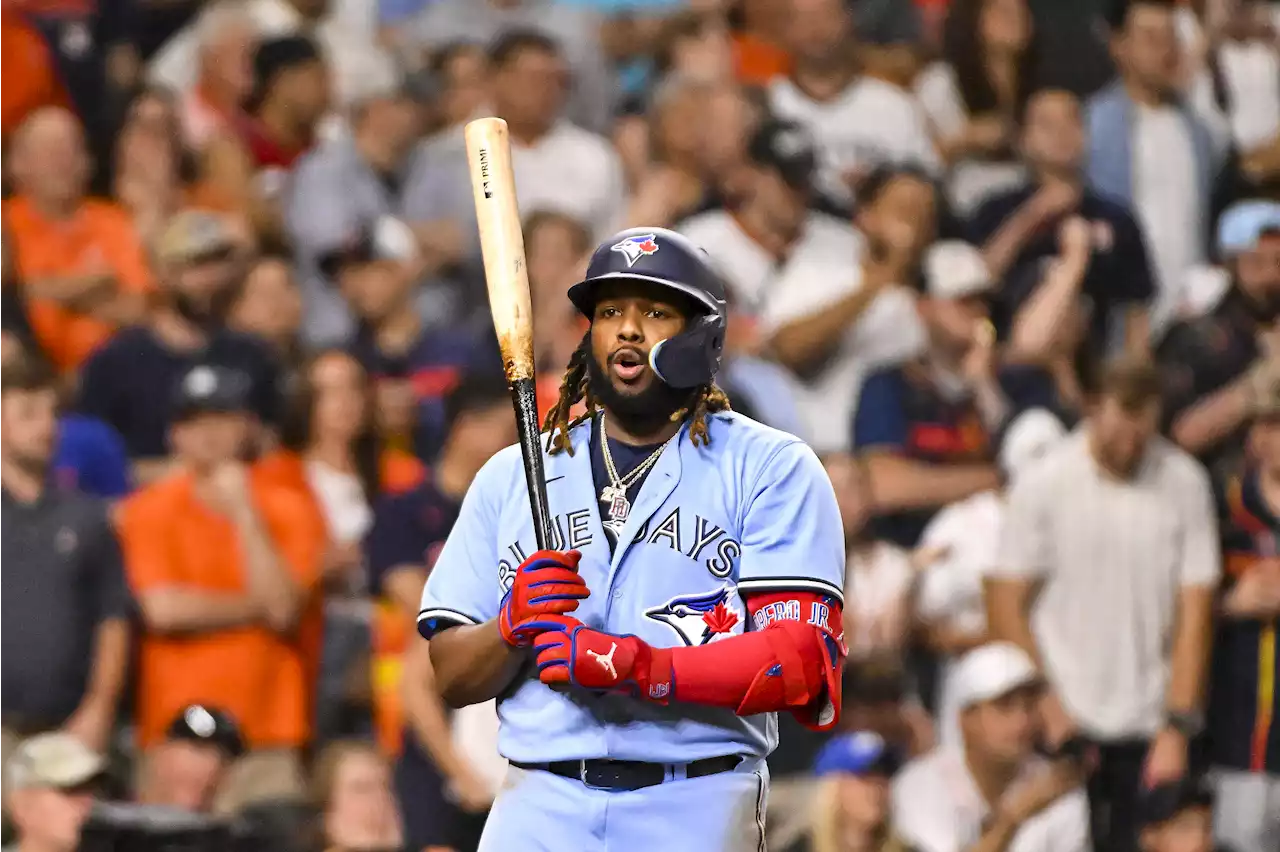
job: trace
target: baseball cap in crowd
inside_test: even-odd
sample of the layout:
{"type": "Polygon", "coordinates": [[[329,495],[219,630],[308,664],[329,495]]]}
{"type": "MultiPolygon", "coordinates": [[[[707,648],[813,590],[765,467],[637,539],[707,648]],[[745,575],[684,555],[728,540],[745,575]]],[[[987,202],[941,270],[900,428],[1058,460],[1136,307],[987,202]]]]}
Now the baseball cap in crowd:
{"type": "Polygon", "coordinates": [[[1138,824],[1143,827],[1152,827],[1171,820],[1183,812],[1195,808],[1205,808],[1213,806],[1214,798],[1212,789],[1202,776],[1190,775],[1180,780],[1161,784],[1140,790],[1137,805],[1138,824]]]}
{"type": "Polygon", "coordinates": [[[219,215],[208,210],[190,209],[181,212],[169,221],[155,245],[157,259],[165,265],[184,264],[225,257],[237,248],[237,240],[228,223],[219,215]]]}
{"type": "Polygon", "coordinates": [[[776,170],[788,185],[797,189],[806,189],[811,186],[816,164],[816,153],[814,144],[807,130],[796,122],[768,119],[762,123],[750,141],[748,148],[748,155],[752,163],[762,167],[776,170]]]}
{"type": "Polygon", "coordinates": [[[70,790],[83,787],[100,779],[105,772],[106,760],[72,735],[61,732],[51,732],[30,738],[17,747],[7,769],[9,786],[13,789],[48,788],[70,790]]]}
{"type": "Polygon", "coordinates": [[[1018,645],[1007,642],[992,642],[971,650],[958,661],[952,675],[952,682],[957,709],[963,710],[974,705],[997,699],[1019,689],[1040,684],[1043,680],[1032,660],[1018,645]]]}
{"type": "Polygon", "coordinates": [[[992,278],[979,250],[969,243],[959,240],[943,240],[933,244],[926,254],[924,262],[924,273],[927,295],[935,299],[956,300],[987,293],[993,288],[992,278]]]}
{"type": "Polygon", "coordinates": [[[221,709],[205,705],[195,704],[187,707],[173,719],[167,730],[167,739],[201,743],[217,747],[230,757],[239,757],[244,751],[244,743],[238,726],[233,717],[221,709]]]}
{"type": "Polygon", "coordinates": [[[350,265],[386,261],[412,262],[417,256],[416,238],[411,228],[401,220],[391,216],[382,216],[359,227],[340,243],[320,254],[319,267],[322,273],[331,280],[336,278],[343,268],[350,265]]]}
{"type": "Polygon", "coordinates": [[[260,103],[277,76],[281,73],[305,64],[322,61],[322,55],[316,43],[307,36],[294,34],[266,40],[258,44],[253,57],[253,89],[249,99],[251,106],[260,103]]]}
{"type": "Polygon", "coordinates": [[[1273,233],[1280,235],[1280,203],[1260,200],[1245,200],[1232,205],[1225,210],[1219,220],[1217,235],[1217,246],[1220,255],[1224,258],[1254,249],[1264,234],[1273,233]]]}
{"type": "Polygon", "coordinates": [[[180,421],[203,413],[227,413],[248,411],[250,407],[250,382],[247,376],[240,371],[217,365],[201,364],[191,368],[180,381],[175,392],[174,407],[174,418],[180,421]]]}
{"type": "Polygon", "coordinates": [[[999,466],[1008,479],[1014,480],[1053,448],[1067,433],[1060,419],[1046,409],[1033,407],[1017,415],[1004,430],[998,456],[999,466]]]}
{"type": "Polygon", "coordinates": [[[848,774],[861,776],[872,775],[892,776],[901,765],[901,756],[878,734],[867,731],[840,734],[828,741],[819,752],[814,762],[814,774],[820,777],[835,774],[848,774]]]}

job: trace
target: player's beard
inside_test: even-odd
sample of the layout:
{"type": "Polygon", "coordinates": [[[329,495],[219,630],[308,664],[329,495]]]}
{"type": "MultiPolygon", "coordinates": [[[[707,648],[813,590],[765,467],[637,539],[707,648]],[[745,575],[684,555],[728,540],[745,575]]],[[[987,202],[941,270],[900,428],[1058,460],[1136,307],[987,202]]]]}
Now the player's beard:
{"type": "Polygon", "coordinates": [[[670,422],[672,414],[687,404],[691,392],[672,388],[654,374],[649,385],[638,393],[624,393],[616,389],[607,371],[595,357],[589,357],[587,369],[590,390],[595,397],[626,432],[637,436],[650,435],[659,431],[670,422]]]}

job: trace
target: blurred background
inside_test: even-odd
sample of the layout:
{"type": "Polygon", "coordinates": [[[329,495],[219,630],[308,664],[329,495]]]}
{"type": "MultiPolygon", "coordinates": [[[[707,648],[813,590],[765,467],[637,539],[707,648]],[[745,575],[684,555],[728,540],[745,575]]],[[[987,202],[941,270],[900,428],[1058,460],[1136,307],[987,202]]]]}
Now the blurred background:
{"type": "Polygon", "coordinates": [[[1045,850],[1092,818],[1097,849],[1206,850],[1214,811],[1218,843],[1244,852],[1280,850],[1280,738],[1276,694],[1280,489],[1280,3],[1238,0],[6,0],[3,4],[3,715],[6,831],[26,850],[123,849],[121,838],[150,838],[143,848],[472,849],[502,775],[492,705],[446,712],[413,627],[421,587],[475,471],[515,435],[488,312],[461,130],[470,118],[497,114],[509,123],[536,318],[540,405],[549,408],[585,327],[564,296],[595,244],[623,226],[673,227],[703,246],[723,269],[732,305],[722,384],[737,411],[807,439],[827,464],[841,504],[848,546],[845,710],[840,732],[817,736],[783,719],[768,820],[772,849],[959,851],[1007,829],[1020,850],[1045,850]],[[967,651],[1030,636],[1008,579],[1073,570],[1084,562],[1116,571],[1035,602],[1040,652],[1062,706],[1025,717],[1018,745],[1002,749],[975,710],[1029,684],[1005,658],[957,669],[967,651]],[[1084,740],[1090,814],[1059,808],[1071,783],[1003,794],[1053,728],[1084,740]],[[1106,436],[1098,467],[1134,474],[1113,487],[1067,471],[1013,484],[1087,425],[1106,436]],[[974,789],[955,794],[933,756],[967,752],[974,789]],[[1187,700],[1204,718],[1162,719],[1170,670],[1187,700]],[[1210,616],[1190,628],[1180,589],[1207,589],[1210,616]],[[1044,623],[1074,624],[1087,641],[1048,640],[1044,623]],[[1166,750],[1172,728],[1190,744],[1182,767],[1166,750]],[[1195,658],[1209,658],[1207,676],[1178,679],[1195,658]]]}

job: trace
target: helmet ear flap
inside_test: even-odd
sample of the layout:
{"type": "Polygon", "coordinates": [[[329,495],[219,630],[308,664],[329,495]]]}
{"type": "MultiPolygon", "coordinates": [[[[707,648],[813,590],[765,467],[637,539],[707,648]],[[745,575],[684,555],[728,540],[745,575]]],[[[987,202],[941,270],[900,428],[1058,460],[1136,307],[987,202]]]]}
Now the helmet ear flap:
{"type": "Polygon", "coordinates": [[[658,343],[650,350],[649,363],[657,376],[669,386],[680,389],[692,389],[711,382],[719,369],[724,344],[725,320],[722,314],[716,313],[700,317],[682,332],[658,343]]]}

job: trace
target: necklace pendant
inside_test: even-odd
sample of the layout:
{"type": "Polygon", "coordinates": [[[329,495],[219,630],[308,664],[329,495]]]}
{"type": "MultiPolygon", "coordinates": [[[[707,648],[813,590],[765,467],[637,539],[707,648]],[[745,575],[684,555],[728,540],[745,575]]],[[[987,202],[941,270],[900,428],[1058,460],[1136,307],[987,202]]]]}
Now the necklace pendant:
{"type": "Polygon", "coordinates": [[[625,521],[629,514],[631,505],[624,492],[615,492],[610,499],[609,513],[612,519],[619,522],[625,521]]]}

